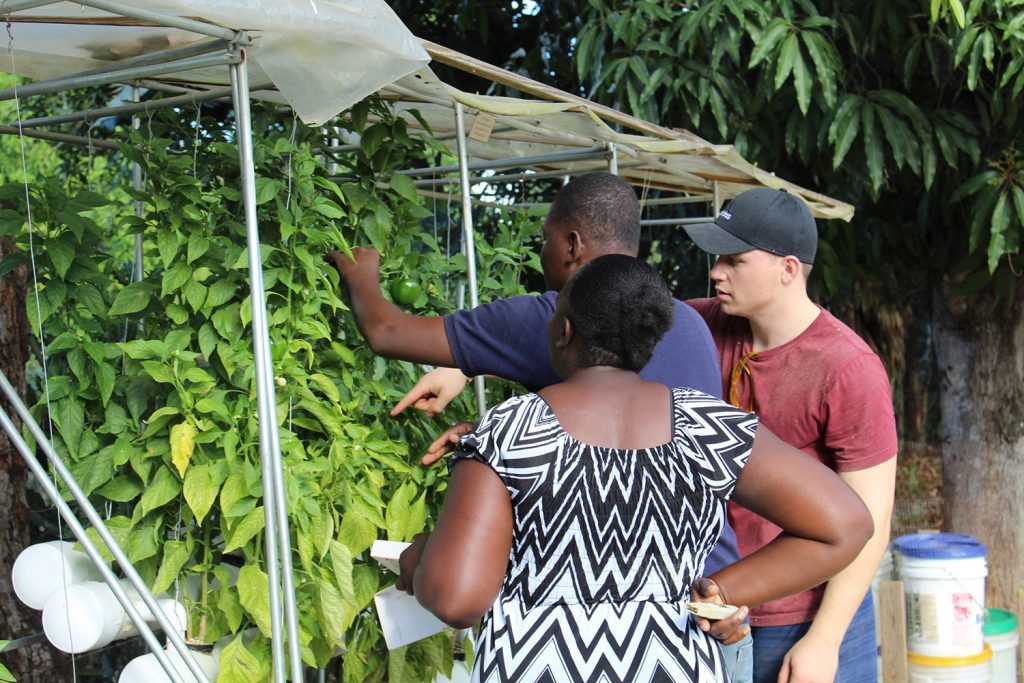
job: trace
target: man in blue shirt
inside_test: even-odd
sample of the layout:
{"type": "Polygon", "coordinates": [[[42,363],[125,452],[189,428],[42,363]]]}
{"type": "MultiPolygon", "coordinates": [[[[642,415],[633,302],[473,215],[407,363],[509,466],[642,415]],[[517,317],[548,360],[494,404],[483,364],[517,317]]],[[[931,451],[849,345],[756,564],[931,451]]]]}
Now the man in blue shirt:
{"type": "MultiPolygon", "coordinates": [[[[513,297],[441,317],[411,315],[384,298],[379,283],[379,254],[371,249],[353,248],[354,261],[338,250],[328,254],[349,291],[351,306],[357,324],[373,351],[380,356],[445,367],[457,367],[466,375],[489,374],[518,382],[532,392],[561,381],[549,359],[546,325],[555,307],[556,295],[574,271],[592,259],[605,254],[638,255],[641,211],[634,190],[618,177],[607,173],[592,173],[575,178],[557,193],[545,221],[541,262],[548,291],[542,295],[513,297]]],[[[720,398],[721,380],[717,350],[705,322],[692,308],[676,300],[674,325],[656,347],[653,357],[640,374],[643,379],[660,382],[670,387],[691,387],[720,398]]],[[[750,642],[746,626],[735,632],[747,610],[741,610],[741,617],[724,620],[714,631],[729,640],[743,633],[742,641],[725,648],[730,680],[742,683],[751,678],[750,642]]],[[[740,559],[733,530],[727,526],[706,562],[706,575],[740,559]]]]}

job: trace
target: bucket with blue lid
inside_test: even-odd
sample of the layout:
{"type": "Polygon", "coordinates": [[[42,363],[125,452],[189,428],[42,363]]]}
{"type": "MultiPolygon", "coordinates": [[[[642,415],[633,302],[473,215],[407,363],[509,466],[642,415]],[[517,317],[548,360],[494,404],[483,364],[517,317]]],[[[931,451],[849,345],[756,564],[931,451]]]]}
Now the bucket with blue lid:
{"type": "Polygon", "coordinates": [[[929,533],[898,537],[892,544],[899,577],[904,583],[907,626],[907,647],[909,653],[933,657],[970,657],[980,654],[984,648],[983,630],[985,618],[985,583],[987,575],[987,553],[985,545],[965,534],[929,533]]]}

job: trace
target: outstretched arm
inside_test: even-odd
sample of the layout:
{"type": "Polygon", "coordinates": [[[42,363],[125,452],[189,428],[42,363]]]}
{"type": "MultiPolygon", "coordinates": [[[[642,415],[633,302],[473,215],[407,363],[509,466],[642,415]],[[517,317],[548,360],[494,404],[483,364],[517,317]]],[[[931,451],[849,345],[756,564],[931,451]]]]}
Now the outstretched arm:
{"type": "Polygon", "coordinates": [[[863,500],[873,519],[875,533],[853,563],[829,580],[818,611],[804,637],[793,646],[785,658],[780,673],[780,681],[792,683],[829,682],[833,680],[838,666],[838,653],[846,631],[866,593],[888,543],[895,485],[896,457],[877,465],[860,471],[844,472],[839,475],[863,500]]]}
{"type": "Polygon", "coordinates": [[[444,622],[457,628],[464,628],[474,625],[494,603],[505,576],[512,543],[513,512],[508,491],[495,471],[487,465],[475,460],[463,460],[454,465],[446,498],[435,529],[429,536],[417,536],[417,542],[403,553],[400,559],[401,574],[397,587],[415,595],[420,603],[444,622]]]}
{"type": "Polygon", "coordinates": [[[859,496],[830,469],[782,441],[763,426],[759,426],[750,456],[738,479],[733,500],[782,528],[783,532],[774,540],[756,552],[721,570],[711,577],[720,587],[722,596],[728,604],[754,606],[813,587],[834,576],[856,558],[873,533],[872,518],[859,496]]]}
{"type": "Polygon", "coordinates": [[[354,259],[339,251],[329,252],[328,257],[336,268],[349,291],[352,310],[361,331],[374,353],[384,357],[450,367],[456,365],[448,343],[442,317],[412,315],[405,312],[385,298],[381,290],[379,269],[380,255],[375,250],[367,248],[353,248],[352,253],[354,259]]]}

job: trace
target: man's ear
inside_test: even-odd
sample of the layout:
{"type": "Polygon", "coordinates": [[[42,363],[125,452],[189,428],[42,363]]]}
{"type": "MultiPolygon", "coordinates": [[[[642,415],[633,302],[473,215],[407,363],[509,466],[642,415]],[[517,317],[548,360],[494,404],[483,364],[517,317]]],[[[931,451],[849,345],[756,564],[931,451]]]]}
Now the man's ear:
{"type": "Polygon", "coordinates": [[[568,263],[578,263],[585,259],[584,254],[586,246],[580,232],[576,230],[571,230],[566,236],[567,247],[566,252],[566,259],[568,263]]]}
{"type": "Polygon", "coordinates": [[[559,338],[556,341],[556,347],[566,347],[570,345],[574,336],[574,328],[567,317],[562,320],[562,327],[559,334],[559,338]]]}
{"type": "Polygon", "coordinates": [[[802,263],[794,256],[785,256],[783,259],[783,265],[782,278],[784,284],[788,284],[801,278],[803,272],[802,263]]]}

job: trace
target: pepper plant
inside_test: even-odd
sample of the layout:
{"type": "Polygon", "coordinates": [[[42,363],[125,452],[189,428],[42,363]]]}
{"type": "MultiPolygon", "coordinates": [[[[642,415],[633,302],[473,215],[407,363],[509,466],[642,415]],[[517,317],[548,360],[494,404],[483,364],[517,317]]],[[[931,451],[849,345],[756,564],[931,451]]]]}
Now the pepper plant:
{"type": "MultiPolygon", "coordinates": [[[[142,165],[146,187],[128,193],[144,207],[139,217],[131,204],[50,183],[31,187],[38,296],[28,296],[28,311],[45,344],[46,376],[34,409],[40,421],[53,420],[55,445],[96,507],[108,510],[108,526],[153,591],[182,595],[189,613],[187,639],[194,643],[222,642],[219,682],[268,680],[271,674],[270,619],[246,247],[236,146],[222,116],[187,120],[172,112],[127,135],[118,159],[142,165]],[[126,257],[135,234],[143,237],[144,276],[135,282],[126,257]]],[[[388,281],[416,277],[416,288],[401,290],[402,305],[422,315],[448,312],[466,262],[435,229],[439,217],[418,196],[412,180],[394,171],[431,162],[447,151],[436,141],[413,136],[384,103],[371,97],[336,122],[360,134],[360,150],[328,158],[315,150],[323,140],[271,108],[256,108],[254,158],[272,358],[291,537],[302,657],[307,666],[324,667],[340,652],[343,681],[427,681],[452,667],[453,636],[445,632],[389,653],[384,645],[371,598],[395,578],[369,559],[367,550],[376,538],[404,541],[430,525],[444,495],[446,471],[418,467],[418,456],[442,427],[414,414],[390,419],[389,409],[420,375],[421,367],[374,357],[355,327],[335,271],[322,260],[328,250],[368,244],[383,252],[382,273],[388,281]]],[[[535,216],[488,217],[489,228],[479,236],[483,299],[522,293],[521,270],[539,266],[528,243],[539,231],[535,216]]],[[[29,236],[23,208],[0,212],[0,228],[27,250],[29,236]]],[[[22,201],[22,186],[0,189],[0,199],[14,207],[22,201]]],[[[445,419],[470,417],[470,402],[463,397],[445,419]]]]}

